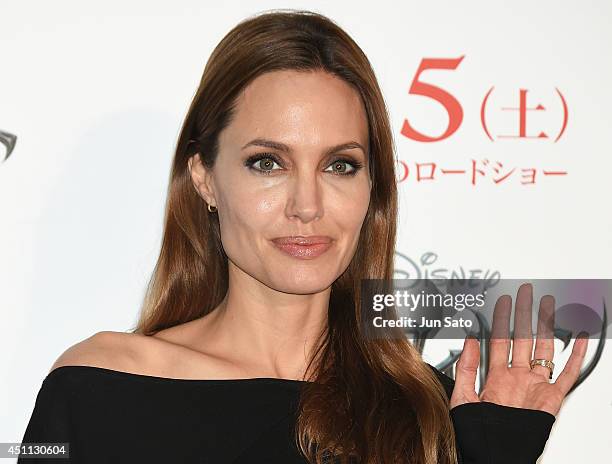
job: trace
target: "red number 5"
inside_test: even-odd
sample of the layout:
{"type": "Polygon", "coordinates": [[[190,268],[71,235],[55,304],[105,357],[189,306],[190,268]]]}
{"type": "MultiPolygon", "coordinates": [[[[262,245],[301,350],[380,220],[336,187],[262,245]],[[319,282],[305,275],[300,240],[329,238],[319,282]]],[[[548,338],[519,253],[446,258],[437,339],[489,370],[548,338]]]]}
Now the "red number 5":
{"type": "Polygon", "coordinates": [[[447,92],[439,87],[418,80],[422,72],[428,69],[456,69],[463,59],[465,55],[460,57],[455,59],[443,59],[423,58],[410,87],[409,93],[428,97],[440,103],[445,109],[448,115],[448,125],[445,131],[441,136],[433,137],[420,133],[411,126],[407,119],[405,119],[401,130],[401,134],[416,141],[425,142],[432,142],[442,140],[450,136],[460,127],[463,117],[463,111],[461,106],[457,99],[447,92]]]}

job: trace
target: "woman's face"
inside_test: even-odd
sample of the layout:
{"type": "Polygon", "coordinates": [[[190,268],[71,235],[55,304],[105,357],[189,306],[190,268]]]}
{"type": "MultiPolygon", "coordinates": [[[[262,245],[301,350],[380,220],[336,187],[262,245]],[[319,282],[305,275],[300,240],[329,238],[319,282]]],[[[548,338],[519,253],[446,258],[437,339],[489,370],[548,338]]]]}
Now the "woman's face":
{"type": "Polygon", "coordinates": [[[199,193],[209,204],[217,206],[223,247],[230,261],[230,272],[242,271],[269,287],[286,293],[309,294],[325,290],[339,277],[349,264],[356,250],[361,227],[369,205],[371,184],[368,167],[368,121],[359,93],[342,80],[324,72],[275,71],[259,76],[240,94],[232,123],[220,134],[218,158],[212,171],[206,170],[195,155],[189,163],[194,183],[199,193]],[[276,245],[274,239],[293,236],[322,236],[331,241],[324,252],[325,244],[312,247],[288,246],[284,251],[276,245]],[[329,152],[334,146],[347,145],[329,152]]]}

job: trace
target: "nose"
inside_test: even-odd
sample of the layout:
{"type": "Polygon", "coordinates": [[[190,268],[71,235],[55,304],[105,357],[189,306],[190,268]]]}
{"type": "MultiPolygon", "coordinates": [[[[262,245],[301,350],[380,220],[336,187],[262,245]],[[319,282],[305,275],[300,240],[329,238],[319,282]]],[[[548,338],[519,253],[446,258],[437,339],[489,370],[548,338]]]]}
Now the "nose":
{"type": "Polygon", "coordinates": [[[315,172],[308,172],[302,171],[292,180],[287,200],[286,211],[287,216],[291,219],[298,219],[305,223],[318,219],[323,215],[323,201],[321,188],[315,172]]]}

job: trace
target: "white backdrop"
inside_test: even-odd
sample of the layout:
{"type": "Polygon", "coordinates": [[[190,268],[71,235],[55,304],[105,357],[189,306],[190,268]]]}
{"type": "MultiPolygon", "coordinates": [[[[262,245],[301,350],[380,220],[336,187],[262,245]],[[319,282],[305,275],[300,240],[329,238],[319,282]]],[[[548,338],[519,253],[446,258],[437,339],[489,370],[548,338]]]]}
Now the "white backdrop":
{"type": "MultiPolygon", "coordinates": [[[[1,0],[0,130],[18,136],[14,151],[0,167],[0,315],[3,329],[0,341],[0,442],[20,442],[41,383],[53,362],[69,346],[101,330],[123,331],[132,326],[160,245],[163,206],[174,142],[208,56],[220,39],[242,18],[268,8],[308,8],[328,15],[348,31],[371,59],[389,107],[401,170],[408,167],[408,177],[400,181],[401,203],[398,251],[417,263],[429,251],[435,262],[421,268],[499,272],[501,278],[612,278],[612,261],[610,201],[612,73],[610,54],[612,10],[611,2],[389,2],[348,2],[188,1],[12,2],[1,0]],[[425,70],[419,80],[441,87],[460,103],[464,115],[458,130],[443,141],[424,143],[407,138],[401,131],[405,118],[418,131],[434,136],[443,133],[449,120],[443,106],[430,98],[408,93],[423,58],[456,59],[463,56],[455,70],[425,70]],[[519,111],[501,109],[519,107],[519,89],[526,89],[526,137],[504,138],[499,135],[519,134],[519,111]],[[417,179],[418,163],[425,178],[427,163],[436,163],[433,180],[417,179]],[[564,118],[562,101],[555,88],[563,95],[568,108],[567,128],[556,143],[564,118]],[[489,165],[480,164],[476,184],[471,183],[472,162],[488,159],[489,165]],[[492,87],[483,115],[493,139],[488,139],[481,120],[481,104],[492,87]],[[546,175],[543,171],[564,171],[566,175],[546,175]]],[[[608,346],[595,372],[566,400],[540,463],[602,462],[607,456],[612,415],[612,349],[608,346]]]]}

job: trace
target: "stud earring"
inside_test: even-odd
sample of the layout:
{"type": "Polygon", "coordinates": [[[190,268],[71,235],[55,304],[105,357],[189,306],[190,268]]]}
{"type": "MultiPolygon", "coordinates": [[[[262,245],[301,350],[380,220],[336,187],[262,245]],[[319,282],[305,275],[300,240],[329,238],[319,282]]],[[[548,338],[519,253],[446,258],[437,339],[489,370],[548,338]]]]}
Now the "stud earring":
{"type": "Polygon", "coordinates": [[[207,208],[210,213],[213,213],[217,211],[217,207],[216,206],[212,206],[212,208],[210,204],[207,204],[207,208]]]}

